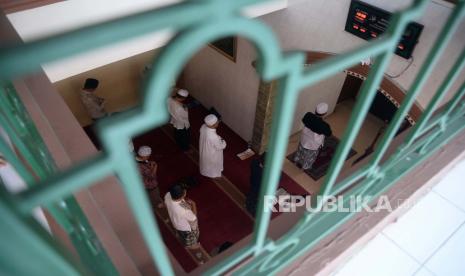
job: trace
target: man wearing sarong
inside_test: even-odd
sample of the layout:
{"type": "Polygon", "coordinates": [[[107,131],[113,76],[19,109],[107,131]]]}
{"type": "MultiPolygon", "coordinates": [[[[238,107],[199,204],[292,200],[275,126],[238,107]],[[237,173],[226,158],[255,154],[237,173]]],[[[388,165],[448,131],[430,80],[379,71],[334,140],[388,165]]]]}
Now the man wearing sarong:
{"type": "Polygon", "coordinates": [[[317,158],[320,150],[323,147],[325,138],[331,136],[332,132],[330,126],[321,118],[328,112],[328,105],[325,103],[321,103],[316,106],[315,114],[308,112],[305,115],[302,120],[304,126],[297,151],[294,157],[294,163],[304,171],[312,168],[313,164],[317,158]]]}
{"type": "Polygon", "coordinates": [[[197,208],[195,202],[186,198],[186,191],[180,184],[174,184],[164,198],[166,207],[172,224],[185,247],[192,249],[200,248],[199,239],[199,230],[197,216],[197,208]]]}

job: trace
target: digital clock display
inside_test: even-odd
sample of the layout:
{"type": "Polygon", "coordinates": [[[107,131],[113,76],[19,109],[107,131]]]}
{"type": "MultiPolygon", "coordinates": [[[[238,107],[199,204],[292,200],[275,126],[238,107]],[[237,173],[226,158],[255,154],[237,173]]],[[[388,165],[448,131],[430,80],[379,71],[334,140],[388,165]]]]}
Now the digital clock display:
{"type": "MultiPolygon", "coordinates": [[[[353,34],[363,39],[368,40],[376,38],[383,34],[387,28],[392,14],[382,9],[378,8],[357,0],[352,0],[349,10],[348,17],[346,22],[345,31],[353,34]]],[[[408,23],[408,25],[400,41],[395,53],[404,58],[409,59],[418,41],[420,35],[423,29],[423,25],[415,22],[408,23]]]]}

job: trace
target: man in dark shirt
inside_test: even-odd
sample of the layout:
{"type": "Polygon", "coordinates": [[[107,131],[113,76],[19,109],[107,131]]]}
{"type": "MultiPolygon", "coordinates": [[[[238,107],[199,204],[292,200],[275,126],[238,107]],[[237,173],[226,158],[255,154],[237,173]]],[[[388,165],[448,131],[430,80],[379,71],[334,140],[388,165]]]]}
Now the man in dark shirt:
{"type": "Polygon", "coordinates": [[[302,123],[308,128],[314,132],[318,134],[321,134],[327,137],[331,136],[332,134],[331,128],[330,128],[329,124],[325,122],[320,114],[316,115],[315,114],[311,112],[307,112],[303,118],[302,119],[302,123]]]}
{"type": "Polygon", "coordinates": [[[260,158],[252,160],[251,164],[250,185],[249,191],[246,198],[246,208],[249,213],[254,217],[256,213],[256,208],[257,206],[261,183],[265,158],[265,152],[260,157],[260,158]]]}
{"type": "Polygon", "coordinates": [[[321,103],[317,105],[315,113],[307,112],[302,119],[304,126],[298,147],[293,159],[295,164],[304,171],[312,168],[313,164],[317,159],[321,148],[323,147],[325,138],[331,136],[331,127],[325,122],[324,122],[322,117],[327,113],[328,107],[327,103],[321,103]]]}

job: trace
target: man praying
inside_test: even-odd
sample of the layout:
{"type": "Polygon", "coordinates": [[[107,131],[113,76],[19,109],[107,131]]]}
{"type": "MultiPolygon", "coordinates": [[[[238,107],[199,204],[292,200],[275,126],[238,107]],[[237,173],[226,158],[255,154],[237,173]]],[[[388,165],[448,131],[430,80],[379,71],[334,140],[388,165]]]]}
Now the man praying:
{"type": "Polygon", "coordinates": [[[329,124],[324,121],[323,116],[328,112],[328,105],[325,103],[319,103],[316,108],[315,113],[307,112],[303,118],[302,121],[304,125],[299,144],[294,160],[295,164],[305,171],[306,170],[311,169],[318,156],[320,149],[323,147],[325,138],[331,136],[332,132],[329,124]]]}
{"type": "Polygon", "coordinates": [[[135,158],[138,164],[139,170],[141,174],[145,188],[150,194],[152,194],[158,208],[162,208],[163,206],[157,179],[157,173],[158,165],[155,161],[151,161],[150,157],[152,153],[152,149],[148,146],[141,146],[138,150],[136,158],[135,158]]]}
{"type": "Polygon", "coordinates": [[[200,161],[199,163],[200,173],[204,176],[212,178],[217,178],[221,177],[223,169],[223,151],[226,147],[226,143],[216,132],[219,122],[218,118],[215,115],[211,114],[205,117],[204,122],[200,130],[199,149],[200,161]]]}
{"type": "Polygon", "coordinates": [[[168,110],[171,116],[170,122],[174,128],[174,132],[175,140],[178,146],[184,151],[188,151],[190,142],[190,126],[187,107],[185,107],[183,103],[187,98],[189,94],[187,90],[179,89],[175,95],[169,99],[168,104],[168,110]]]}
{"type": "Polygon", "coordinates": [[[174,184],[164,198],[166,208],[172,224],[182,241],[185,247],[192,249],[200,248],[199,239],[199,230],[197,216],[197,208],[195,202],[186,198],[186,191],[180,184],[174,184]]]}

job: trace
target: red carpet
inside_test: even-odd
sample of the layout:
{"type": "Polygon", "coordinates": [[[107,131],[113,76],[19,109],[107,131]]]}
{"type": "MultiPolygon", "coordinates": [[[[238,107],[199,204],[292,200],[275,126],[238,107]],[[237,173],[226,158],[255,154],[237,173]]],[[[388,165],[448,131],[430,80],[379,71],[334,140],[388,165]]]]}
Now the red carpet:
{"type": "Polygon", "coordinates": [[[197,263],[196,263],[178,240],[176,236],[169,230],[167,224],[166,226],[164,222],[160,221],[158,217],[154,214],[155,218],[156,217],[160,232],[167,248],[177,260],[181,265],[186,272],[189,272],[193,270],[197,267],[197,263]]]}
{"type": "MultiPolygon", "coordinates": [[[[198,185],[189,189],[188,196],[197,203],[200,234],[200,242],[205,250],[209,252],[227,241],[235,243],[251,233],[253,229],[253,220],[211,180],[200,175],[197,164],[182,152],[178,148],[172,139],[159,128],[151,131],[134,140],[135,149],[142,145],[150,145],[153,151],[152,157],[158,164],[158,179],[162,198],[170,186],[180,179],[189,176],[194,176],[198,181],[198,185]]],[[[224,153],[224,165],[225,169],[223,173],[242,193],[247,194],[249,183],[249,169],[252,158],[242,161],[235,155],[247,148],[247,143],[223,123],[217,131],[227,142],[227,147],[224,153]]],[[[157,217],[163,239],[167,247],[175,257],[186,272],[193,270],[197,265],[181,243],[162,221],[157,217]]],[[[206,108],[200,106],[190,109],[191,133],[191,143],[198,149],[199,130],[204,118],[207,114],[206,108]]],[[[303,195],[308,193],[283,172],[280,185],[291,194],[303,195]]],[[[274,213],[273,217],[279,215],[274,213]]]]}
{"type": "MultiPolygon", "coordinates": [[[[229,197],[208,178],[200,176],[197,165],[179,150],[173,141],[165,134],[160,129],[156,129],[134,141],[136,150],[140,145],[147,145],[151,146],[153,151],[152,155],[159,165],[158,172],[158,179],[162,197],[168,190],[171,185],[181,178],[194,175],[199,181],[198,185],[188,190],[188,197],[197,202],[200,233],[200,242],[207,252],[209,252],[227,241],[235,243],[251,233],[253,228],[253,222],[229,197]]],[[[162,221],[158,220],[163,236],[164,241],[169,249],[186,271],[193,270],[192,264],[193,260],[177,239],[167,228],[162,221]]]]}

